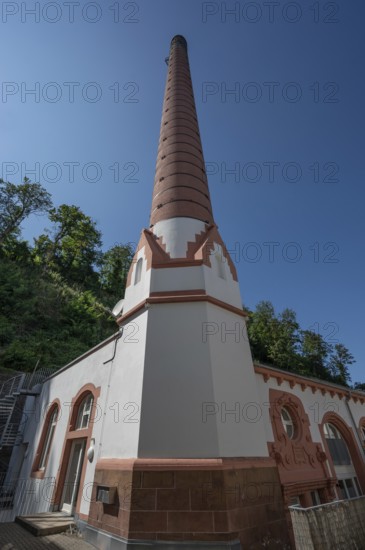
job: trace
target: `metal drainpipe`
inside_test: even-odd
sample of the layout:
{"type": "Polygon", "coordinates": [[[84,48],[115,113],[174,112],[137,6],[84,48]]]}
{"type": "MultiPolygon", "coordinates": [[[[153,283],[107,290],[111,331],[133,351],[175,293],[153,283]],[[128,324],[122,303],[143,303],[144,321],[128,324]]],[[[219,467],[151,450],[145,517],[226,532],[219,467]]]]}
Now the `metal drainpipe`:
{"type": "Polygon", "coordinates": [[[102,364],[105,365],[111,362],[108,378],[107,389],[104,406],[104,412],[103,412],[101,429],[100,438],[100,442],[98,448],[97,459],[101,458],[100,457],[102,446],[104,431],[104,425],[106,414],[106,410],[109,396],[111,376],[112,374],[113,364],[116,353],[117,344],[123,334],[124,327],[122,327],[116,337],[114,345],[114,349],[113,356],[102,364]]]}
{"type": "Polygon", "coordinates": [[[365,460],[365,452],[362,443],[361,439],[358,432],[358,428],[355,421],[353,414],[350,407],[349,402],[351,398],[351,390],[348,390],[348,396],[346,396],[346,401],[345,399],[346,404],[353,426],[356,436],[357,441],[360,448],[363,459],[365,460]]]}

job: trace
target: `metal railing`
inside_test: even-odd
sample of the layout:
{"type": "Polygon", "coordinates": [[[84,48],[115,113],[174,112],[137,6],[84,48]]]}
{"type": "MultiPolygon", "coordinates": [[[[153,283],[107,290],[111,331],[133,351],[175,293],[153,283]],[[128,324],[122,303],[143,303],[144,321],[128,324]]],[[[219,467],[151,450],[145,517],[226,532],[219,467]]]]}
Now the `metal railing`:
{"type": "Polygon", "coordinates": [[[10,472],[6,473],[0,473],[0,523],[8,521],[14,521],[16,515],[34,514],[40,512],[47,512],[52,508],[55,483],[55,477],[46,477],[42,479],[25,478],[13,478],[10,472]]]}
{"type": "Polygon", "coordinates": [[[17,400],[20,396],[25,396],[32,393],[37,385],[43,383],[46,378],[52,374],[55,370],[44,368],[36,369],[31,373],[21,373],[6,381],[0,386],[0,449],[5,446],[9,447],[20,444],[23,430],[21,428],[21,414],[16,410],[17,400]]]}
{"type": "Polygon", "coordinates": [[[17,375],[3,383],[0,388],[0,399],[9,396],[11,396],[19,390],[23,383],[23,381],[26,375],[24,373],[20,373],[22,374],[17,375]]]}

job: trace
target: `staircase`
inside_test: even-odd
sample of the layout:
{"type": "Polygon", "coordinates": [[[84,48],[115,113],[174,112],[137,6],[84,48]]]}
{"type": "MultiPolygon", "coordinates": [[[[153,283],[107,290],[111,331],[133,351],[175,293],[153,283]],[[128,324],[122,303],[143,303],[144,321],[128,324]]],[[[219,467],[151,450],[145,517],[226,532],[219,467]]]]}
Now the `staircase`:
{"type": "Polygon", "coordinates": [[[23,414],[22,413],[23,403],[20,397],[30,395],[38,395],[42,389],[39,386],[48,376],[54,372],[53,370],[44,368],[32,373],[21,373],[3,383],[0,387],[0,450],[4,447],[12,447],[21,443],[24,424],[21,424],[23,414]]]}

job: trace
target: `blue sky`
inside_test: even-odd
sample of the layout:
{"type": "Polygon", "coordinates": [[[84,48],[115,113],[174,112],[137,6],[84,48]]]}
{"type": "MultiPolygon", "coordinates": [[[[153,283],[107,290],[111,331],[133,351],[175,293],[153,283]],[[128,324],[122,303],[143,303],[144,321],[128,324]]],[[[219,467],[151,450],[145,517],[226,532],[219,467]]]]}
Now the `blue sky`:
{"type": "MultiPolygon", "coordinates": [[[[196,0],[140,0],[136,2],[80,2],[72,7],[53,1],[32,14],[35,2],[10,2],[2,4],[1,40],[2,44],[1,160],[3,177],[18,183],[24,174],[45,186],[52,193],[54,204],[74,204],[98,221],[105,249],[116,243],[137,242],[142,228],[148,225],[166,70],[164,59],[168,54],[171,37],[182,33],[188,41],[191,70],[216,222],[237,266],[243,300],[251,308],[262,299],[271,300],[278,311],[288,306],[294,309],[303,328],[317,329],[331,342],[338,340],[349,348],[358,360],[351,370],[353,381],[365,380],[363,339],[364,271],[364,101],[364,3],[328,2],[307,3],[287,2],[203,2],[196,0]]],[[[23,236],[30,240],[45,228],[46,218],[33,218],[24,225],[23,236]]]]}

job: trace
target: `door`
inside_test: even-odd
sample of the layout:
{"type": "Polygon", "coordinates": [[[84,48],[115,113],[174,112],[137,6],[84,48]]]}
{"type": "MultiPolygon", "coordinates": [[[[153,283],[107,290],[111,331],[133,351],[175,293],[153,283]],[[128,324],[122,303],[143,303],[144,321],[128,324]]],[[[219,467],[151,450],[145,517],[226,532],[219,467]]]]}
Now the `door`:
{"type": "Polygon", "coordinates": [[[86,439],[74,440],[72,443],[66,475],[62,498],[61,507],[62,511],[72,515],[76,504],[80,481],[82,467],[84,456],[86,439]]]}

